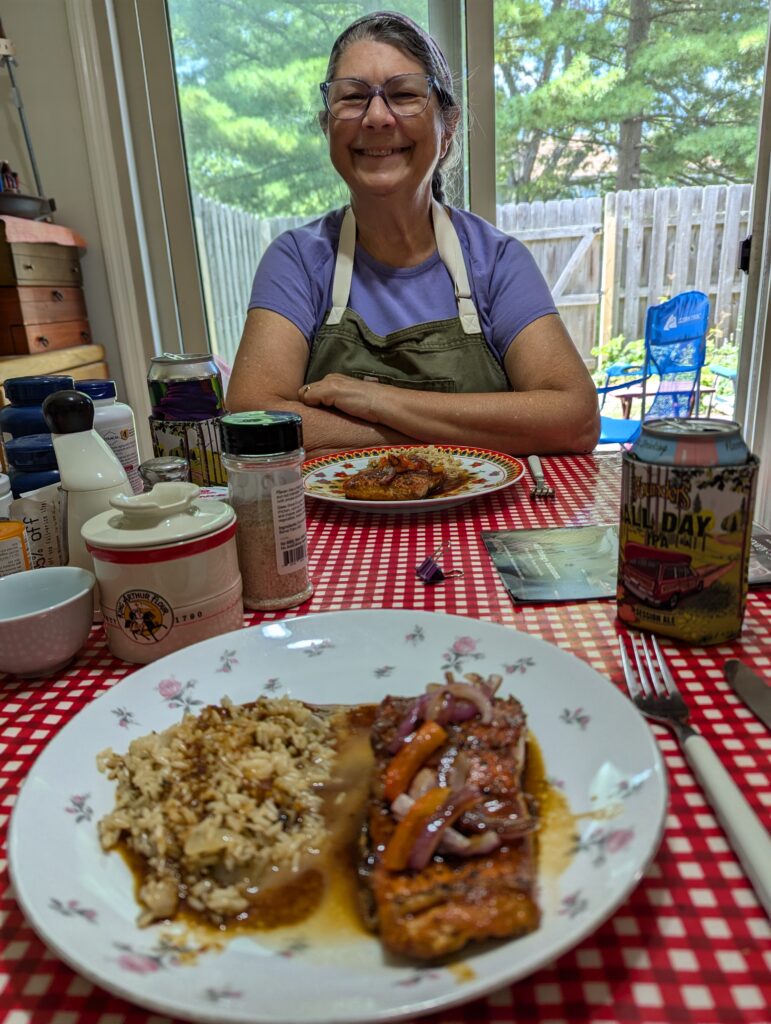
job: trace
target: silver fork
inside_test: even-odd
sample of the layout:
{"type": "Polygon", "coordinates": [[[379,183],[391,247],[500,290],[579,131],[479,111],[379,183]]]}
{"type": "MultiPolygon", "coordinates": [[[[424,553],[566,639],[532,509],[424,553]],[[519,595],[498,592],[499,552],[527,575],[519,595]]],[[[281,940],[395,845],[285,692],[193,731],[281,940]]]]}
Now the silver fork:
{"type": "Polygon", "coordinates": [[[642,634],[630,634],[634,668],[627,652],[623,636],[619,637],[620,654],[627,688],[633,701],[644,716],[673,730],[686,758],[743,866],[765,911],[771,916],[771,837],[707,741],[690,726],[688,706],[677,688],[655,636],[650,643],[642,634]]]}
{"type": "Polygon", "coordinates": [[[535,482],[535,486],[531,489],[530,498],[551,498],[555,496],[555,491],[553,487],[546,484],[541,462],[539,457],[535,455],[530,455],[527,459],[531,474],[535,482]]]}

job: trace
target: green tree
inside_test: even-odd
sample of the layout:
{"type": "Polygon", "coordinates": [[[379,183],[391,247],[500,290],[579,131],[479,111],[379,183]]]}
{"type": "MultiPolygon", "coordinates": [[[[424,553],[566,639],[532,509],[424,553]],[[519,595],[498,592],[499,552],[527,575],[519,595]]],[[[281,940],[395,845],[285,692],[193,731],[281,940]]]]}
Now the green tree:
{"type": "MultiPolygon", "coordinates": [[[[207,197],[264,216],[317,214],[345,201],[345,190],[329,163],[326,142],[316,119],[322,104],[318,84],[324,76],[331,44],[342,29],[359,15],[382,6],[370,0],[271,2],[267,0],[168,0],[179,98],[191,188],[207,197]]],[[[426,24],[426,0],[412,0],[397,6],[419,22],[426,24]]]]}
{"type": "Polygon", "coordinates": [[[768,20],[768,0],[589,0],[498,0],[496,50],[498,189],[499,201],[528,201],[640,187],[741,182],[752,181],[768,20]]]}

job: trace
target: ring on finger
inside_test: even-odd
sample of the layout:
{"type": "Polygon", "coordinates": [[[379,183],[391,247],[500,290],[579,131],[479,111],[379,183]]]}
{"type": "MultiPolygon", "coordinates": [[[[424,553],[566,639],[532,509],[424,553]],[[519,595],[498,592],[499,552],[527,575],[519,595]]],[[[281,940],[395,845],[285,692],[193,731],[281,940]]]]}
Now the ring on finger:
{"type": "Polygon", "coordinates": [[[303,390],[303,396],[305,396],[311,388],[311,385],[312,384],[308,383],[304,385],[303,390]]]}

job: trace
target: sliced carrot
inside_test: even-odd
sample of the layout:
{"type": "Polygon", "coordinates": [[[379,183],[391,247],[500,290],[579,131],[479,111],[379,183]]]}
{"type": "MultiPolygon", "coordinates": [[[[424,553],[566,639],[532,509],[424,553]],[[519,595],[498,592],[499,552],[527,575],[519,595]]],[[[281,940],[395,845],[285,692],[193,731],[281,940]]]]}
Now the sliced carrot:
{"type": "Polygon", "coordinates": [[[427,792],[413,803],[405,816],[398,824],[381,858],[381,862],[388,871],[398,871],[406,868],[416,840],[423,830],[427,820],[433,817],[445,801],[449,791],[447,787],[435,787],[427,792]]]}
{"type": "Polygon", "coordinates": [[[433,752],[447,740],[447,732],[433,720],[422,724],[410,740],[406,741],[388,765],[385,772],[384,783],[384,796],[390,803],[407,790],[417,771],[433,752]]]}

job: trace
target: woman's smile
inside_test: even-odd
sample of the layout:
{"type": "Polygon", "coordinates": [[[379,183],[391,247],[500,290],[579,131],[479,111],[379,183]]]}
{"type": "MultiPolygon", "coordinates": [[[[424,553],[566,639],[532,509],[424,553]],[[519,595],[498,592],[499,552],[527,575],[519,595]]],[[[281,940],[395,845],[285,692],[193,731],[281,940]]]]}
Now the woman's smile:
{"type": "Polygon", "coordinates": [[[367,157],[383,158],[401,154],[407,152],[411,147],[405,146],[403,147],[387,147],[375,148],[371,147],[363,148],[355,148],[354,151],[358,154],[367,157]]]}

